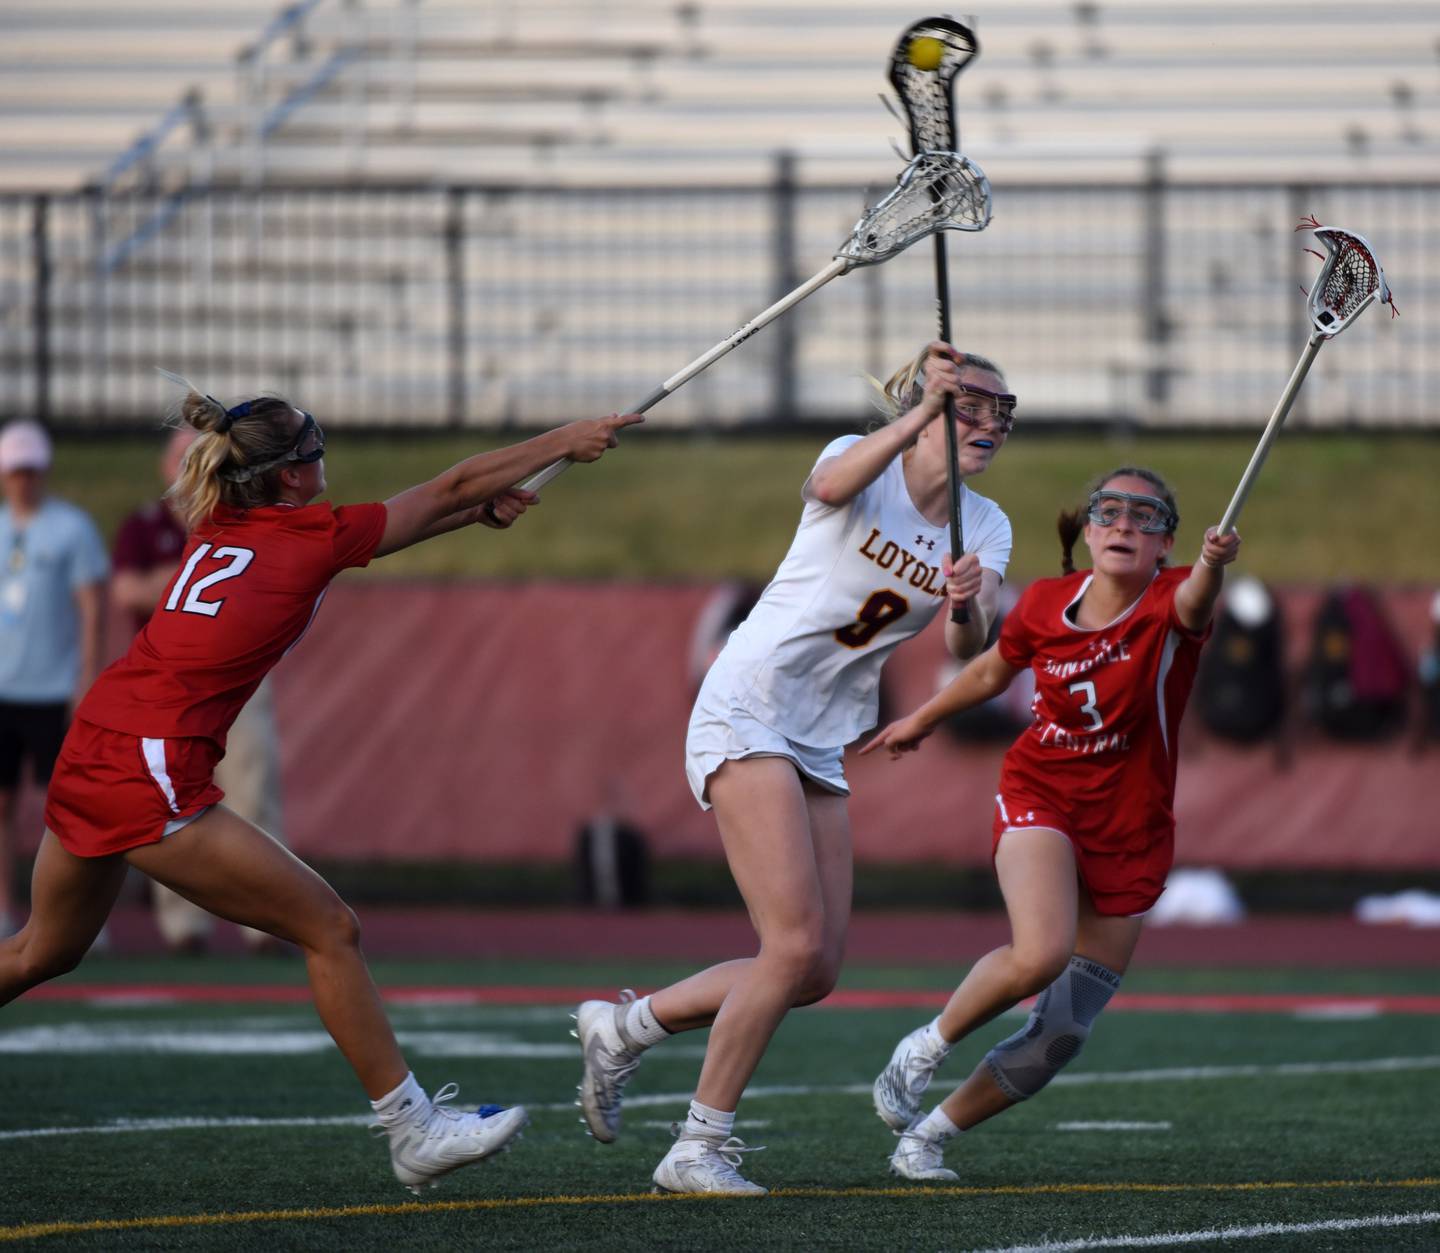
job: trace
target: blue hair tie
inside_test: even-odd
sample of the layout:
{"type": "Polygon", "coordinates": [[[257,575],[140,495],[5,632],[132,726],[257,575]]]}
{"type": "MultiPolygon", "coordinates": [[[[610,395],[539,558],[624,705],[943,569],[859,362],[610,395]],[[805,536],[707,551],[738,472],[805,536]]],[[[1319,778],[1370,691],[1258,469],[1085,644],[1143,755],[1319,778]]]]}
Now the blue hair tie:
{"type": "Polygon", "coordinates": [[[246,401],[230,409],[226,409],[214,397],[207,394],[207,398],[223,410],[224,415],[216,428],[218,433],[227,433],[233,425],[235,420],[242,417],[249,416],[252,410],[253,401],[246,401]]]}

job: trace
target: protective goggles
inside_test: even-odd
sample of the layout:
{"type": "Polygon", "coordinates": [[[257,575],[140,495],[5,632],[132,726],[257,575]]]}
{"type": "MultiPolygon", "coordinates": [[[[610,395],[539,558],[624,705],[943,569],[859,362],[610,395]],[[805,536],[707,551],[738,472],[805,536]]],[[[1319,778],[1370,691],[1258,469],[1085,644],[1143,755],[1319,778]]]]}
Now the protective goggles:
{"type": "Polygon", "coordinates": [[[1158,534],[1173,532],[1178,524],[1178,517],[1163,499],[1151,496],[1104,489],[1092,493],[1088,505],[1089,521],[1101,527],[1112,527],[1126,512],[1141,533],[1158,534]]]}
{"type": "MultiPolygon", "coordinates": [[[[309,464],[321,459],[325,452],[325,440],[323,430],[310,413],[301,411],[303,421],[290,448],[282,455],[268,461],[223,472],[222,477],[234,482],[245,482],[278,466],[290,462],[309,464]]],[[[235,418],[247,416],[254,402],[248,401],[227,411],[230,417],[235,418]]]]}
{"type": "Polygon", "coordinates": [[[1013,429],[1014,415],[1017,399],[1014,394],[993,392],[971,385],[962,384],[960,388],[961,395],[954,402],[954,415],[969,428],[978,428],[989,422],[993,422],[1001,433],[1007,434],[1013,429]]]}

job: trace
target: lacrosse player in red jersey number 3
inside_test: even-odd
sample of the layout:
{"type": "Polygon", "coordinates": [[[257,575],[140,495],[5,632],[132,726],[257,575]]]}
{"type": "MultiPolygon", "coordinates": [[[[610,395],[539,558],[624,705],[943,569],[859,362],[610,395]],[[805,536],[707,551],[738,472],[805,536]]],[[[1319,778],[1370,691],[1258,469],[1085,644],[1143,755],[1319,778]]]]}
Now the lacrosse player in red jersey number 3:
{"type": "Polygon", "coordinates": [[[938,1018],[904,1037],[873,1086],[876,1112],[901,1138],[890,1160],[893,1174],[928,1182],[959,1178],[942,1164],[943,1147],[954,1135],[1039,1092],[1079,1051],[1128,966],[1141,930],[1141,917],[1158,899],[1173,859],[1174,799],[1179,727],[1222,582],[1222,568],[1236,558],[1240,537],[1207,531],[1198,563],[1193,568],[1166,568],[1179,518],[1174,497],[1159,475],[1127,466],[1098,479],[1085,509],[1060,516],[1064,577],[1036,581],[1023,593],[994,644],[922,708],[888,726],[860,751],[913,752],[942,720],[995,696],[1027,667],[1035,676],[1034,719],[1005,755],[996,801],[993,856],[1012,931],[1012,942],[977,960],[938,1018]],[[922,1119],[920,1104],[934,1073],[955,1043],[1026,997],[1041,994],[1024,1028],[993,1047],[966,1081],[922,1119]],[[1070,554],[1083,529],[1093,569],[1076,573],[1070,554]]]}
{"type": "Polygon", "coordinates": [[[653,1173],[656,1187],[669,1192],[763,1196],[766,1190],[736,1170],[746,1148],[732,1133],[737,1104],[776,1027],[790,1007],[818,1001],[830,992],[839,971],[849,917],[853,871],[843,748],[875,723],[880,668],[895,646],[924,628],[941,608],[969,605],[969,623],[946,622],[946,645],[959,657],[982,649],[1011,546],[1010,524],[1000,509],[965,486],[961,505],[966,554],[950,562],[944,401],[953,400],[960,477],[983,473],[1005,442],[1016,402],[994,364],[939,343],[930,345],[883,389],[892,420],[866,436],[842,436],[823,450],[803,489],[804,511],[790,551],[747,619],[734,631],[703,681],[685,744],[688,780],[701,807],[713,807],[727,859],[759,937],[758,955],[722,963],[634,1002],[587,1001],[576,1014],[584,1062],[579,1101],[591,1134],[607,1143],[619,1134],[622,1090],[647,1049],[671,1034],[713,1025],[698,1086],[675,1143],[653,1173]]]}
{"type": "Polygon", "coordinates": [[[207,911],[298,945],[304,954],[317,1012],[367,1092],[387,1137],[395,1175],[412,1190],[508,1146],[528,1120],[524,1109],[486,1106],[467,1114],[449,1105],[454,1085],[429,1098],[406,1066],[363,958],[355,916],[321,877],[266,834],[225,807],[212,777],[231,723],[267,673],[306,631],[334,575],[472,522],[507,528],[537,497],[509,486],[560,458],[596,461],[638,415],[575,422],[511,447],[475,456],[385,502],[338,507],[313,502],[325,489],[323,433],[312,417],[271,396],[230,407],[192,390],[181,403],[181,419],[202,433],[188,451],[172,497],[190,535],[176,574],[127,654],[102,674],[78,707],[47,794],[45,833],[35,861],[30,919],[19,933],[0,943],[0,1004],[75,966],[92,945],[131,865],[207,911]]]}

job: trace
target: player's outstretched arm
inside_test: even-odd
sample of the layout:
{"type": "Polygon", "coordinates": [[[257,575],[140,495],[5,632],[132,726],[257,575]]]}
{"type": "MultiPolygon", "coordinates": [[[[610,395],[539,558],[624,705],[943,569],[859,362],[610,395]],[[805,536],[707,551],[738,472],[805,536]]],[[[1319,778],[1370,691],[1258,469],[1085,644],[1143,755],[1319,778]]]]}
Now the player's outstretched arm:
{"type": "Polygon", "coordinates": [[[539,499],[532,493],[515,493],[512,486],[553,462],[566,459],[577,462],[597,461],[607,449],[617,446],[619,430],[644,420],[638,413],[575,421],[516,445],[469,457],[427,482],[415,486],[386,501],[387,525],[375,555],[382,556],[481,519],[478,512],[493,502],[498,519],[512,521],[524,510],[515,508],[517,501],[527,506],[539,499]]]}
{"type": "Polygon", "coordinates": [[[888,725],[858,751],[863,755],[885,748],[892,759],[917,748],[944,719],[982,703],[1003,692],[1020,671],[1001,658],[997,647],[993,646],[969,663],[959,676],[913,713],[888,725]]]}
{"type": "Polygon", "coordinates": [[[931,344],[925,367],[926,383],[920,404],[861,439],[838,455],[828,458],[814,468],[802,491],[804,498],[833,507],[844,506],[877,479],[891,461],[918,437],[921,430],[943,412],[945,396],[959,393],[959,374],[955,348],[937,341],[931,344]]]}
{"type": "Polygon", "coordinates": [[[1206,530],[1200,555],[1190,574],[1175,591],[1176,618],[1190,631],[1202,631],[1210,621],[1223,584],[1223,567],[1233,562],[1237,557],[1241,541],[1238,533],[1232,531],[1220,538],[1215,528],[1206,530]]]}

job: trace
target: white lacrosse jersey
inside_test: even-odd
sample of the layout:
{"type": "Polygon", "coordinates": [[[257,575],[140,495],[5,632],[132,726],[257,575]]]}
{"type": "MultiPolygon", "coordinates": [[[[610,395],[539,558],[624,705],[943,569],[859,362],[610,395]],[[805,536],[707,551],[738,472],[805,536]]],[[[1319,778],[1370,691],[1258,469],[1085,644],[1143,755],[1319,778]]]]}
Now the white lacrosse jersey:
{"type": "MultiPolygon", "coordinates": [[[[801,746],[844,746],[877,722],[880,670],[895,646],[922,630],[946,601],[941,559],[949,548],[948,525],[935,526],[920,514],[906,488],[901,457],[897,456],[869,486],[842,507],[807,501],[791,548],[750,615],[731,635],[708,675],[707,684],[722,684],[752,716],[801,746]]],[[[966,551],[977,553],[982,566],[1004,576],[1012,544],[1010,521],[996,504],[962,486],[962,536],[966,551]]],[[[863,437],[850,434],[825,447],[816,464],[839,454],[863,437]]]]}

